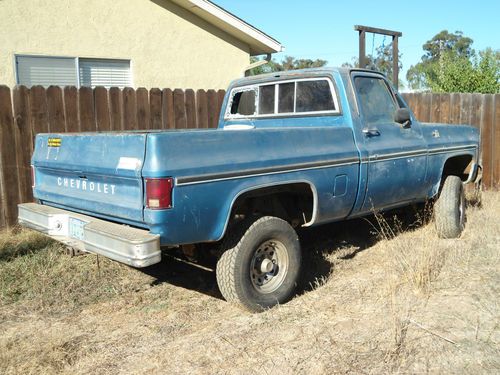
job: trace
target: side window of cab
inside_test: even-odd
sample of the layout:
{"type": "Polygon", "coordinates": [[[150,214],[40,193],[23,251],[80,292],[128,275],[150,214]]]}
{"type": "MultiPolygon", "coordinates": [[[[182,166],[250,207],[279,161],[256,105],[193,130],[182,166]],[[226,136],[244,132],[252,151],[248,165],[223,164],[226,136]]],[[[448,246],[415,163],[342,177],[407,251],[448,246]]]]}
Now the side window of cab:
{"type": "Polygon", "coordinates": [[[400,106],[395,100],[390,89],[384,79],[372,76],[354,76],[354,85],[357,93],[360,110],[367,124],[394,122],[394,113],[400,106]]]}

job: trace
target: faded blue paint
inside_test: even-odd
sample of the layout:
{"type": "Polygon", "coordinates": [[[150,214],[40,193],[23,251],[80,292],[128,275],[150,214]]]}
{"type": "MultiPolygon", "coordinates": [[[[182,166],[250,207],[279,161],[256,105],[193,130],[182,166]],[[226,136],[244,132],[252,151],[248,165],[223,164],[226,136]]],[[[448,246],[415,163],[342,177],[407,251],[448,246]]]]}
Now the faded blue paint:
{"type": "Polygon", "coordinates": [[[233,204],[238,196],[253,189],[288,183],[304,183],[310,186],[316,202],[312,225],[364,215],[374,209],[384,209],[427,199],[437,194],[444,164],[449,157],[469,154],[474,161],[478,160],[479,131],[471,127],[420,123],[412,116],[412,126],[406,129],[393,122],[377,124],[380,136],[368,137],[364,134],[365,124],[362,113],[358,111],[356,95],[351,82],[353,74],[369,75],[373,72],[324,68],[240,79],[232,83],[224,100],[218,130],[159,131],[38,135],[33,160],[36,170],[35,197],[45,203],[119,222],[148,228],[154,233],[160,234],[162,244],[171,245],[219,240],[224,234],[233,204]],[[333,115],[237,119],[224,119],[224,111],[232,88],[257,83],[305,77],[327,77],[334,84],[341,113],[333,115]],[[151,210],[144,207],[144,178],[173,177],[176,181],[173,191],[173,209],[151,210]],[[225,125],[248,124],[256,129],[233,131],[221,130],[225,125]],[[61,138],[61,147],[48,147],[48,138],[61,138]],[[94,189],[81,189],[82,182],[94,182],[94,189]],[[462,150],[448,148],[462,146],[462,150]],[[110,194],[111,184],[115,190],[110,194]]]}
{"type": "Polygon", "coordinates": [[[102,216],[139,223],[143,221],[143,184],[141,174],[141,170],[145,152],[146,133],[90,133],[68,134],[40,134],[36,136],[35,151],[32,159],[36,169],[36,186],[34,190],[34,196],[45,203],[53,202],[66,207],[75,208],[87,213],[96,213],[102,216]],[[136,159],[138,163],[136,168],[123,169],[120,165],[120,158],[136,159]],[[48,138],[61,138],[61,147],[48,147],[48,138]]]}

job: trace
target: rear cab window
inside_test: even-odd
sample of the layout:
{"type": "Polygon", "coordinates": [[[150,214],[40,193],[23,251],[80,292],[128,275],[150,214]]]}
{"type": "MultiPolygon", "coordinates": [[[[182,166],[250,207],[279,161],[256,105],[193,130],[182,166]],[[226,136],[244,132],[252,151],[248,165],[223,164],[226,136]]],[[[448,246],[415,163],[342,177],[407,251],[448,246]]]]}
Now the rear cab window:
{"type": "Polygon", "coordinates": [[[254,117],[256,118],[275,117],[340,114],[337,96],[332,82],[329,78],[323,77],[317,78],[307,78],[287,80],[246,86],[232,89],[227,109],[225,115],[226,119],[254,117]]]}

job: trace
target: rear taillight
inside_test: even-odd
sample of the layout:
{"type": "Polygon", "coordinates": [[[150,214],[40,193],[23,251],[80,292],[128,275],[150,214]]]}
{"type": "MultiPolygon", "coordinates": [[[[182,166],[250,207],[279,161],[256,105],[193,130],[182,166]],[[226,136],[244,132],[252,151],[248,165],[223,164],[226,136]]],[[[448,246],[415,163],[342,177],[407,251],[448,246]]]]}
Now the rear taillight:
{"type": "Polygon", "coordinates": [[[166,209],[172,207],[172,200],[173,178],[145,178],[146,192],[146,207],[150,209],[166,209]]]}
{"type": "Polygon", "coordinates": [[[35,169],[33,165],[31,165],[31,174],[32,188],[34,189],[36,185],[35,174],[35,169]]]}

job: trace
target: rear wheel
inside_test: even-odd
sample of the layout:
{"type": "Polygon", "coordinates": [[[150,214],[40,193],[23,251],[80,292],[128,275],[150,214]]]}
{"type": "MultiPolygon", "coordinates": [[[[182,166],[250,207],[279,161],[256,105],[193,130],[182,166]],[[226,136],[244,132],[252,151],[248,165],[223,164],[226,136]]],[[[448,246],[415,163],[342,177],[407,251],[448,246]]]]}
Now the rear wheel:
{"type": "Polygon", "coordinates": [[[236,303],[251,311],[259,311],[287,301],[292,297],[300,271],[301,259],[300,245],[297,234],[291,226],[285,221],[275,217],[268,216],[242,221],[230,230],[222,245],[223,252],[216,266],[217,280],[221,293],[228,302],[236,303]]]}
{"type": "Polygon", "coordinates": [[[459,237],[463,230],[465,223],[465,200],[463,184],[461,180],[458,176],[448,176],[444,183],[439,197],[434,206],[434,213],[435,223],[438,235],[441,238],[455,238],[459,237]]]}

